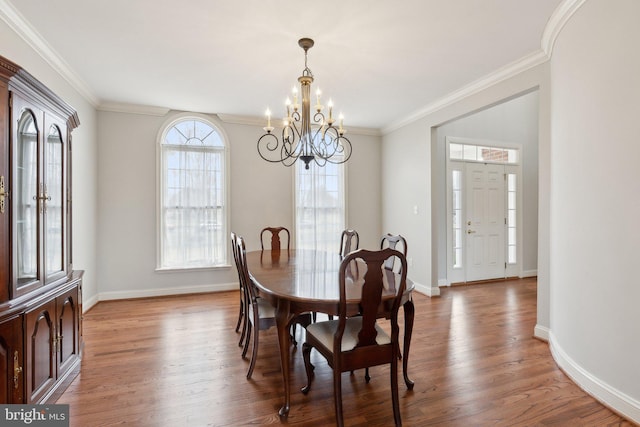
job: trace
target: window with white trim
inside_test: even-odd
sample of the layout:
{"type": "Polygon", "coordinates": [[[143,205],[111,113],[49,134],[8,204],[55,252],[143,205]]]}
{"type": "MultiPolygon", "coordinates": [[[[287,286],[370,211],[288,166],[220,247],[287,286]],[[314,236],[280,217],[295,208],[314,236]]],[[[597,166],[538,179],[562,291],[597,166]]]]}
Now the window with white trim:
{"type": "Polygon", "coordinates": [[[341,234],[345,227],[346,210],[345,205],[345,164],[336,164],[328,163],[321,167],[314,164],[309,169],[305,169],[303,162],[297,162],[295,169],[295,204],[296,249],[313,249],[331,252],[338,252],[341,234]]]}
{"type": "Polygon", "coordinates": [[[463,238],[462,221],[462,193],[463,189],[462,184],[462,171],[458,169],[453,169],[451,172],[451,187],[452,195],[451,199],[452,203],[451,209],[452,213],[452,268],[463,268],[463,262],[462,258],[463,250],[462,244],[463,238]]]}
{"type": "Polygon", "coordinates": [[[451,160],[457,160],[472,161],[496,163],[515,164],[519,163],[519,149],[484,146],[470,143],[449,143],[449,155],[451,160]]]}
{"type": "Polygon", "coordinates": [[[158,213],[159,220],[158,269],[174,269],[207,268],[228,265],[227,246],[227,226],[226,143],[224,135],[215,124],[204,118],[196,116],[183,116],[169,123],[162,131],[159,142],[159,190],[158,213]]]}
{"type": "Polygon", "coordinates": [[[517,228],[516,224],[517,210],[517,174],[513,173],[506,173],[507,183],[507,218],[506,222],[507,228],[507,264],[513,264],[517,263],[517,228]]]}

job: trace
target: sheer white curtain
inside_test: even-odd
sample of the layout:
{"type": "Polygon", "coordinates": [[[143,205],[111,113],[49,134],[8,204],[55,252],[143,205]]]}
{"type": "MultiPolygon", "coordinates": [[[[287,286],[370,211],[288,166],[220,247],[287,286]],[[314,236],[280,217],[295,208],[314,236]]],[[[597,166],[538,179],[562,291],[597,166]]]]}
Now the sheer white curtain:
{"type": "Polygon", "coordinates": [[[213,128],[207,124],[194,120],[189,120],[177,124],[168,132],[161,146],[161,232],[160,268],[198,268],[225,265],[227,258],[226,252],[225,199],[224,170],[225,160],[224,144],[213,128]]]}
{"type": "Polygon", "coordinates": [[[295,216],[296,238],[296,249],[313,249],[331,252],[339,252],[340,236],[345,227],[345,165],[327,164],[321,167],[314,164],[307,171],[302,162],[297,162],[296,167],[296,212],[295,216]]]}

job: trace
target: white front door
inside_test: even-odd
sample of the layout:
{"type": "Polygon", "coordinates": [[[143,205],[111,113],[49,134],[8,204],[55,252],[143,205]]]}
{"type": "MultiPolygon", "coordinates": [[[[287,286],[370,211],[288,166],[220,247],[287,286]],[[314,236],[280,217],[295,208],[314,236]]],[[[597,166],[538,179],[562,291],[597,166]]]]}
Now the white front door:
{"type": "Polygon", "coordinates": [[[466,220],[464,226],[466,254],[466,281],[484,280],[505,277],[505,170],[502,164],[466,163],[465,167],[466,185],[466,220]]]}

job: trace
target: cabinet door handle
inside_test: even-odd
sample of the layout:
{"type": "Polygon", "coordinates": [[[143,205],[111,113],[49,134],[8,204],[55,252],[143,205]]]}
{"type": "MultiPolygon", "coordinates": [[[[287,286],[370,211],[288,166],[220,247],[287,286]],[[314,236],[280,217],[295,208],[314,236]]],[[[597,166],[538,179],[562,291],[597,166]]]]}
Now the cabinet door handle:
{"type": "Polygon", "coordinates": [[[46,186],[42,183],[40,183],[40,192],[37,196],[33,196],[33,200],[40,202],[40,212],[46,212],[47,208],[46,203],[51,200],[51,196],[48,195],[46,186]]]}
{"type": "Polygon", "coordinates": [[[0,176],[0,213],[5,213],[5,198],[9,197],[9,192],[5,190],[5,178],[4,176],[0,176]]]}
{"type": "Polygon", "coordinates": [[[19,364],[19,356],[18,351],[15,351],[14,354],[14,377],[13,375],[14,388],[17,389],[19,388],[19,380],[20,376],[22,373],[23,369],[19,364]]]}

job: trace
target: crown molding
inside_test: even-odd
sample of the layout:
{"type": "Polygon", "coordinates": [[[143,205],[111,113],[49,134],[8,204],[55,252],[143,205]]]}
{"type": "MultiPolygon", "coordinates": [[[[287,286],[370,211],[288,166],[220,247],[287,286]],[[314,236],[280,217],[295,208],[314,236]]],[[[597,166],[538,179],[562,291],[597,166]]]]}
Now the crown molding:
{"type": "Polygon", "coordinates": [[[541,47],[550,59],[551,58],[554,45],[559,34],[566,24],[577,10],[587,1],[585,0],[564,0],[555,10],[548,21],[542,36],[541,43],[541,47]]]}
{"type": "Polygon", "coordinates": [[[225,123],[234,124],[256,126],[264,126],[264,119],[259,118],[254,116],[250,116],[227,114],[220,113],[216,115],[218,115],[219,119],[225,123]]]}
{"type": "MultiPolygon", "coordinates": [[[[217,116],[225,123],[244,125],[257,126],[263,127],[265,124],[265,119],[261,117],[226,114],[217,113],[217,116]]],[[[348,126],[347,130],[349,134],[354,134],[361,135],[379,137],[383,135],[380,129],[373,128],[355,127],[348,126]]]]}
{"type": "Polygon", "coordinates": [[[99,103],[98,99],[89,88],[66,63],[61,57],[24,18],[15,8],[12,4],[5,0],[0,0],[0,18],[4,21],[41,57],[61,76],[82,96],[92,105],[96,108],[99,103]]]}
{"type": "Polygon", "coordinates": [[[564,0],[553,12],[546,25],[541,38],[541,48],[535,52],[501,68],[480,79],[461,88],[430,104],[404,119],[390,124],[381,130],[383,134],[387,134],[455,103],[463,99],[486,89],[551,59],[554,44],[561,30],[574,14],[587,0],[564,0]]]}
{"type": "Polygon", "coordinates": [[[169,108],[143,105],[109,102],[102,102],[97,107],[98,111],[134,114],[154,116],[165,116],[170,110],[169,108]]]}
{"type": "Polygon", "coordinates": [[[540,49],[528,55],[491,73],[480,79],[465,86],[430,104],[411,115],[401,120],[394,122],[382,129],[382,133],[386,134],[398,129],[447,107],[497,84],[545,62],[550,58],[540,49]]]}

